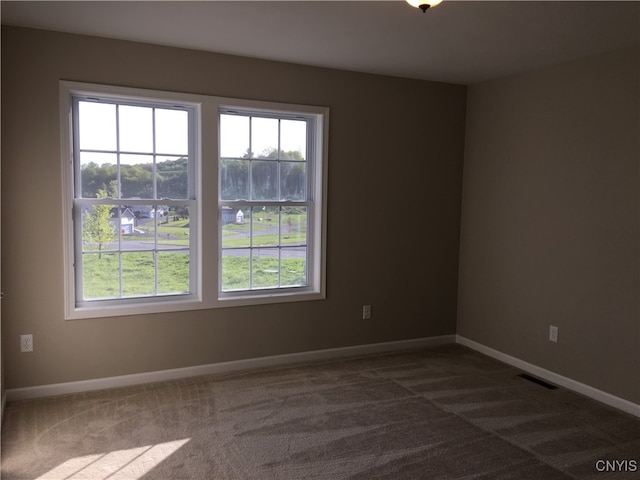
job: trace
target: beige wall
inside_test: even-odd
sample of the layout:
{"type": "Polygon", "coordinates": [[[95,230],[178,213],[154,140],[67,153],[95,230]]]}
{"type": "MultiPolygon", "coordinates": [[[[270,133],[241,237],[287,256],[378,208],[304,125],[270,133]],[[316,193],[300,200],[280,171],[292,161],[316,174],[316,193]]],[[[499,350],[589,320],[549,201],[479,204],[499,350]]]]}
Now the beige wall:
{"type": "Polygon", "coordinates": [[[628,400],[640,403],[639,220],[639,51],[632,49],[472,86],[468,93],[467,126],[463,192],[457,333],[472,340],[628,400]],[[559,326],[559,343],[548,342],[549,324],[559,326]]]}
{"type": "Polygon", "coordinates": [[[7,389],[197,365],[245,358],[455,333],[459,232],[466,87],[336,71],[163,47],[17,28],[2,27],[2,225],[3,343],[7,389]],[[327,299],[322,301],[76,321],[63,321],[61,175],[58,114],[58,83],[60,79],[327,106],[331,109],[329,164],[327,299]],[[19,354],[19,334],[34,334],[34,353],[19,354]],[[361,321],[361,304],[373,304],[373,319],[361,321]]]}

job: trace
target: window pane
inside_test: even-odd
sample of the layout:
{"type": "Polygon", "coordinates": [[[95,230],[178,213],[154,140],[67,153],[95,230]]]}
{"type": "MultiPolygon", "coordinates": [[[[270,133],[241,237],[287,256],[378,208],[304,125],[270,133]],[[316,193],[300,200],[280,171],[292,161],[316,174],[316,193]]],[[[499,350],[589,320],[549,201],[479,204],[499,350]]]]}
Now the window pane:
{"type": "Polygon", "coordinates": [[[249,249],[242,249],[238,250],[223,250],[222,255],[222,291],[242,290],[246,290],[250,288],[250,263],[251,255],[249,249]]]}
{"type": "Polygon", "coordinates": [[[154,252],[127,252],[122,254],[122,293],[124,297],[153,295],[155,292],[155,256],[154,252]]]}
{"type": "Polygon", "coordinates": [[[103,298],[114,298],[119,296],[120,283],[119,266],[119,255],[112,253],[101,253],[97,254],[83,254],[83,270],[82,274],[83,288],[83,300],[87,300],[103,298]]]}
{"type": "MultiPolygon", "coordinates": [[[[310,153],[308,132],[315,128],[315,116],[293,118],[285,112],[279,119],[278,113],[254,113],[239,107],[236,111],[245,115],[232,115],[220,113],[220,143],[219,168],[220,188],[219,203],[221,272],[222,292],[286,288],[308,286],[307,262],[310,257],[317,265],[319,252],[315,250],[315,245],[309,245],[308,228],[308,207],[314,204],[310,189],[312,184],[318,187],[321,179],[314,178],[314,169],[308,168],[307,157],[310,153]],[[245,151],[246,141],[251,148],[245,151]]],[[[258,298],[265,292],[254,292],[258,298]]]]}
{"type": "Polygon", "coordinates": [[[185,155],[189,152],[188,145],[189,132],[188,123],[188,113],[185,111],[156,108],[155,111],[156,116],[155,120],[156,132],[156,153],[164,154],[185,155]]]}
{"type": "Polygon", "coordinates": [[[132,155],[122,154],[120,158],[121,192],[121,198],[143,198],[148,199],[153,198],[153,155],[132,155]]]}
{"type": "Polygon", "coordinates": [[[306,247],[294,247],[290,248],[281,248],[281,286],[306,286],[307,284],[306,259],[307,251],[306,247]]]}
{"type": "Polygon", "coordinates": [[[89,152],[80,152],[80,169],[81,185],[82,193],[76,197],[87,198],[97,198],[99,190],[101,189],[106,191],[111,185],[115,185],[117,180],[117,155],[112,154],[89,152]]]}
{"type": "Polygon", "coordinates": [[[190,213],[188,205],[176,205],[169,208],[170,221],[175,223],[172,224],[177,227],[179,226],[184,229],[182,233],[183,236],[190,236],[191,228],[190,213]]]}
{"type": "Polygon", "coordinates": [[[273,288],[278,287],[280,266],[279,263],[279,250],[276,248],[266,249],[268,248],[254,248],[252,251],[252,270],[253,268],[252,285],[253,288],[273,288]]]}
{"type": "Polygon", "coordinates": [[[227,207],[222,207],[221,215],[222,219],[222,248],[250,247],[250,224],[251,216],[249,213],[251,208],[242,209],[227,207]]]}
{"type": "Polygon", "coordinates": [[[116,106],[112,104],[107,104],[81,101],[78,102],[79,118],[79,143],[80,149],[100,150],[115,151],[117,147],[116,134],[116,106]]]}
{"type": "Polygon", "coordinates": [[[156,224],[158,248],[178,248],[185,247],[188,243],[188,235],[184,234],[189,230],[181,226],[174,226],[174,222],[170,222],[169,209],[167,205],[157,205],[154,214],[154,220],[156,224]]]}
{"type": "Polygon", "coordinates": [[[157,191],[157,198],[180,199],[185,199],[189,198],[189,194],[188,187],[189,183],[188,178],[188,170],[189,162],[187,157],[159,157],[156,159],[157,191]]]}
{"type": "Polygon", "coordinates": [[[220,168],[220,187],[221,185],[220,198],[223,200],[249,200],[249,160],[222,160],[220,168]]]}
{"type": "Polygon", "coordinates": [[[306,207],[285,207],[282,209],[281,220],[281,245],[307,245],[307,240],[306,236],[307,228],[307,216],[306,207]]]}
{"type": "Polygon", "coordinates": [[[158,288],[158,293],[164,294],[189,293],[189,255],[184,252],[169,253],[162,252],[158,254],[158,277],[159,281],[158,288]]]}
{"type": "Polygon", "coordinates": [[[305,160],[306,156],[307,132],[307,121],[287,120],[282,119],[280,125],[280,159],[287,160],[305,160]]]}
{"type": "Polygon", "coordinates": [[[252,117],[251,122],[251,150],[253,158],[272,158],[277,159],[278,145],[278,127],[279,119],[252,117]]]}
{"type": "Polygon", "coordinates": [[[155,212],[158,228],[158,244],[164,247],[174,249],[183,249],[188,248],[191,235],[191,225],[189,215],[189,210],[187,205],[169,207],[165,205],[158,205],[155,212]]]}
{"type": "Polygon", "coordinates": [[[279,241],[279,207],[256,206],[252,208],[251,223],[252,221],[252,246],[277,246],[279,241]]]}
{"type": "Polygon", "coordinates": [[[300,162],[280,162],[280,191],[281,200],[300,201],[306,200],[306,163],[300,162]]]}
{"type": "Polygon", "coordinates": [[[155,247],[155,234],[156,232],[155,223],[152,216],[156,206],[150,205],[134,205],[122,209],[120,221],[121,227],[121,250],[153,250],[155,247]]]}
{"type": "Polygon", "coordinates": [[[91,206],[82,206],[82,226],[83,252],[99,252],[107,250],[113,250],[117,248],[118,234],[117,236],[118,219],[113,216],[118,213],[115,205],[95,205],[91,206]]]}
{"type": "Polygon", "coordinates": [[[251,174],[252,200],[277,200],[278,194],[278,163],[271,161],[251,161],[251,174]]]}
{"type": "Polygon", "coordinates": [[[230,115],[220,114],[220,156],[224,158],[248,158],[250,146],[249,143],[249,117],[245,116],[230,115]]]}
{"type": "Polygon", "coordinates": [[[119,147],[120,151],[151,153],[153,150],[153,120],[152,116],[153,112],[152,108],[147,107],[129,106],[123,105],[119,107],[119,147]]]}
{"type": "MultiPolygon", "coordinates": [[[[121,237],[123,241],[131,239],[137,234],[137,219],[131,208],[123,206],[112,209],[112,221],[117,232],[118,228],[121,237]]],[[[129,249],[138,247],[137,243],[134,247],[129,246],[129,249]]],[[[122,249],[127,248],[123,244],[122,249]]],[[[113,246],[117,248],[117,244],[113,246]]]]}

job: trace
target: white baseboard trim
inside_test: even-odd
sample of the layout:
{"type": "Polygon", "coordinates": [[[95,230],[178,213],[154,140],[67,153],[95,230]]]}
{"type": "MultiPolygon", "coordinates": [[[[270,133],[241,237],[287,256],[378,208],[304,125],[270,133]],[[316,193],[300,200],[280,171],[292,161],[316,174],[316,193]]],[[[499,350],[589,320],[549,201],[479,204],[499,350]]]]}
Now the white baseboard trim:
{"type": "Polygon", "coordinates": [[[640,418],[640,405],[605,392],[567,377],[558,374],[535,365],[491,348],[456,334],[456,343],[467,347],[538,377],[542,379],[563,387],[630,414],[640,418]]]}
{"type": "Polygon", "coordinates": [[[452,344],[456,342],[456,335],[447,335],[345,347],[286,354],[210,364],[181,368],[118,376],[21,388],[8,389],[5,393],[8,402],[74,393],[129,386],[147,383],[166,381],[195,376],[230,372],[310,361],[329,359],[394,351],[415,348],[452,344]]]}

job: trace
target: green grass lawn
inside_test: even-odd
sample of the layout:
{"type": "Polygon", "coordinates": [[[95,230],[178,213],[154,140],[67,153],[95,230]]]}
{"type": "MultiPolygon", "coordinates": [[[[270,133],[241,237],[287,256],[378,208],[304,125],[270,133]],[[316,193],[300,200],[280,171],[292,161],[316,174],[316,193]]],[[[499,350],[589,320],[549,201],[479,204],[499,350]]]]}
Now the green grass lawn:
{"type": "MultiPolygon", "coordinates": [[[[153,295],[189,293],[189,256],[183,252],[157,252],[157,269],[153,252],[126,252],[114,252],[98,254],[88,253],[83,256],[84,274],[83,278],[84,300],[153,295]]],[[[227,255],[223,255],[222,274],[222,289],[226,291],[285,286],[300,286],[306,284],[306,259],[284,258],[280,261],[276,258],[254,258],[252,264],[249,256],[227,255]]],[[[297,212],[280,215],[282,224],[278,228],[278,215],[264,214],[250,223],[223,225],[223,248],[251,246],[249,235],[253,235],[253,246],[306,245],[306,215],[297,212]]],[[[189,246],[189,219],[182,219],[156,225],[153,220],[138,226],[139,233],[123,236],[123,241],[136,241],[153,244],[154,240],[153,232],[157,228],[158,242],[164,245],[189,246]]]]}
{"type": "MultiPolygon", "coordinates": [[[[170,242],[175,245],[188,245],[190,232],[189,223],[187,218],[182,220],[174,221],[157,224],[157,231],[159,240],[163,243],[170,242]]],[[[132,241],[132,240],[153,242],[153,234],[156,226],[153,221],[140,224],[135,229],[145,233],[135,233],[131,235],[127,235],[122,237],[124,241],[132,241]]]]}
{"type": "MultiPolygon", "coordinates": [[[[156,269],[154,265],[154,257],[152,252],[122,252],[122,297],[189,293],[189,259],[187,253],[173,253],[158,252],[158,263],[157,268],[158,284],[156,292],[156,269]]],[[[254,288],[265,288],[283,286],[300,286],[306,284],[305,259],[282,259],[280,266],[278,258],[254,258],[252,267],[249,256],[232,256],[228,255],[223,258],[223,271],[222,286],[224,291],[254,288]],[[252,274],[253,286],[249,283],[252,274]]],[[[94,254],[85,254],[83,258],[84,276],[84,300],[120,297],[120,272],[119,253],[103,253],[102,255],[94,254]]]]}
{"type": "MultiPolygon", "coordinates": [[[[83,256],[84,268],[84,299],[109,298],[117,298],[120,294],[120,270],[119,255],[114,253],[101,254],[87,254],[83,256]]],[[[152,252],[125,252],[121,254],[122,260],[122,296],[140,296],[156,294],[156,270],[154,264],[154,257],[152,252]]],[[[185,293],[189,291],[189,256],[185,253],[170,253],[158,252],[158,283],[157,294],[185,293]]]]}
{"type": "Polygon", "coordinates": [[[307,244],[307,232],[306,215],[283,215],[281,224],[278,230],[277,216],[275,222],[270,218],[255,219],[251,225],[251,220],[241,224],[227,224],[222,227],[222,248],[246,247],[251,246],[250,235],[254,236],[252,246],[302,245],[307,244]]]}
{"type": "Polygon", "coordinates": [[[250,285],[250,257],[236,256],[223,256],[222,267],[222,291],[239,290],[253,288],[265,288],[283,286],[300,286],[306,284],[305,259],[282,259],[280,267],[277,258],[254,258],[252,274],[253,286],[250,285]],[[278,285],[279,276],[280,273],[280,285],[278,285]]]}

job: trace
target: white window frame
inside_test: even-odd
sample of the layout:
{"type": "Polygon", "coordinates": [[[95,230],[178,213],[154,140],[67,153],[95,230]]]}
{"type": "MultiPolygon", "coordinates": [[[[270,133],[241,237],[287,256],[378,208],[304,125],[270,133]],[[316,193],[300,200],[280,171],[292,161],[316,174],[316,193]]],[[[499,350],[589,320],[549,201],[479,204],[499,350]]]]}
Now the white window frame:
{"type": "MultiPolygon", "coordinates": [[[[236,100],[232,103],[219,105],[219,115],[231,112],[248,116],[260,116],[283,119],[303,119],[307,121],[307,146],[306,150],[307,178],[307,199],[303,202],[292,202],[307,205],[307,285],[299,287],[285,287],[266,289],[231,291],[222,291],[222,264],[218,264],[218,299],[228,305],[242,305],[252,303],[252,299],[259,298],[263,304],[267,299],[275,301],[281,298],[313,296],[321,292],[324,299],[324,249],[315,248],[316,244],[324,246],[324,199],[326,195],[322,188],[326,185],[325,172],[326,160],[323,156],[327,149],[323,141],[327,139],[323,132],[327,128],[323,121],[327,116],[326,109],[289,105],[270,104],[259,102],[236,100]]],[[[288,206],[288,201],[256,201],[237,202],[257,205],[288,206]]],[[[219,215],[218,231],[219,257],[222,258],[222,215],[219,215]]],[[[236,202],[219,200],[218,208],[236,203],[236,202]]]]}
{"type": "Polygon", "coordinates": [[[65,320],[118,316],[300,301],[320,300],[326,298],[326,212],[328,165],[328,131],[329,109],[325,107],[298,105],[112,86],[65,81],[60,81],[60,110],[63,201],[63,215],[65,320]],[[195,212],[190,212],[190,216],[196,224],[193,230],[195,236],[191,260],[196,262],[191,294],[120,299],[114,302],[76,302],[75,235],[73,212],[74,198],[74,179],[72,99],[74,95],[152,102],[158,104],[186,106],[195,110],[193,150],[195,161],[194,198],[195,212]],[[222,110],[234,108],[262,112],[273,112],[314,117],[313,157],[311,177],[312,201],[307,237],[308,247],[308,286],[273,290],[256,290],[228,293],[222,292],[219,266],[222,224],[219,213],[218,176],[219,146],[219,115],[222,110]]]}

